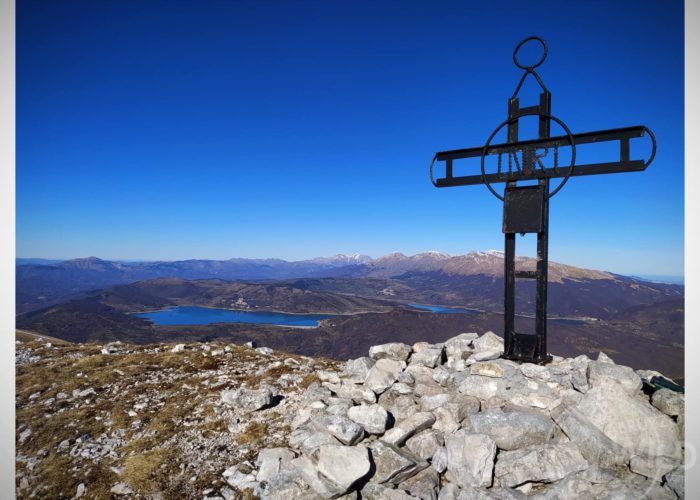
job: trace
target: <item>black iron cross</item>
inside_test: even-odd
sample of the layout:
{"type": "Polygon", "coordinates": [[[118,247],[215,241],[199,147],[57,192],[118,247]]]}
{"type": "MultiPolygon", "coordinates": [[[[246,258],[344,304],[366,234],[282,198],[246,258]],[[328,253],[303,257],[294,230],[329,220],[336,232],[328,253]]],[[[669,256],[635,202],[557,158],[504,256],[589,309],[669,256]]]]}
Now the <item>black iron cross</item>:
{"type": "Polygon", "coordinates": [[[544,364],[552,359],[547,352],[548,221],[549,217],[549,199],[561,190],[571,176],[644,171],[653,160],[657,148],[653,133],[645,126],[638,126],[585,133],[573,134],[561,120],[551,115],[551,95],[535,70],[546,59],[548,47],[540,37],[529,37],[520,42],[513,53],[514,63],[525,72],[508,103],[508,119],[501,123],[487,139],[485,146],[440,152],[436,154],[430,167],[431,180],[436,187],[446,187],[485,184],[492,194],[504,202],[503,219],[503,232],[505,236],[505,300],[504,332],[505,344],[504,358],[544,364]],[[536,279],[535,335],[515,332],[515,278],[536,279]],[[515,237],[516,233],[537,233],[537,256],[536,271],[515,271],[515,237]],[[576,164],[576,150],[580,145],[618,141],[617,160],[600,163],[576,164]],[[528,74],[534,77],[542,91],[539,95],[539,103],[525,107],[520,106],[518,94],[528,74]],[[646,132],[652,140],[651,156],[647,161],[630,158],[630,139],[643,137],[646,132]],[[542,44],[543,54],[538,62],[530,66],[523,65],[518,59],[518,50],[530,40],[542,44]],[[481,173],[476,175],[454,176],[454,161],[467,158],[481,158],[481,173]],[[518,127],[520,119],[527,116],[537,116],[538,138],[519,141],[518,127]],[[445,177],[435,179],[433,173],[434,162],[445,162],[445,177]],[[506,126],[507,138],[505,143],[491,145],[492,140],[506,126]],[[551,122],[558,124],[564,131],[564,135],[550,136],[551,122]],[[492,185],[498,183],[506,183],[504,194],[500,195],[492,185]],[[566,152],[568,160],[563,167],[559,165],[560,155],[566,152]],[[550,190],[550,179],[561,178],[557,186],[550,190]],[[534,185],[517,185],[522,181],[535,181],[534,185]],[[488,172],[488,162],[494,171],[488,172]]]}

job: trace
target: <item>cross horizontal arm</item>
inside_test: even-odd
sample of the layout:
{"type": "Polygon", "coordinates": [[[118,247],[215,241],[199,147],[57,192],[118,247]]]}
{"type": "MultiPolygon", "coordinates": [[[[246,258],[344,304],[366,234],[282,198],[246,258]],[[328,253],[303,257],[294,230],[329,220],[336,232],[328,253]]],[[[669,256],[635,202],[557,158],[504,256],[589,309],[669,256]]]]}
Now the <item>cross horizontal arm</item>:
{"type": "MultiPolygon", "coordinates": [[[[578,176],[639,171],[643,171],[647,167],[644,160],[629,160],[629,139],[643,137],[647,129],[643,125],[623,128],[573,134],[574,144],[578,145],[614,141],[620,141],[620,157],[618,161],[589,164],[574,165],[571,176],[578,176]]],[[[525,180],[529,179],[565,177],[569,168],[546,168],[527,171],[512,171],[508,175],[493,173],[484,175],[453,176],[452,160],[480,157],[484,151],[483,147],[470,148],[440,152],[436,154],[436,161],[445,161],[447,165],[445,178],[435,180],[436,187],[447,187],[482,184],[486,181],[490,184],[501,182],[525,180]]],[[[489,146],[487,155],[493,155],[534,148],[566,147],[570,145],[569,137],[565,135],[489,146]]]]}

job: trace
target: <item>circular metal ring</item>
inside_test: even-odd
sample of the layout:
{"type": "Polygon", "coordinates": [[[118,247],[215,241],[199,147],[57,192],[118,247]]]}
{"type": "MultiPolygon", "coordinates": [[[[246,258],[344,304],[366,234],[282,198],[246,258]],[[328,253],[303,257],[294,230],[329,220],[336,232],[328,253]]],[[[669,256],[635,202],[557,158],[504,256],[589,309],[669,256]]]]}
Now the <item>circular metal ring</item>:
{"type": "Polygon", "coordinates": [[[649,128],[645,126],[643,126],[644,129],[648,134],[652,141],[652,151],[651,155],[649,159],[645,164],[645,168],[649,166],[652,162],[655,157],[657,145],[656,146],[656,141],[655,136],[649,128]]]}
{"type": "Polygon", "coordinates": [[[513,60],[516,66],[522,69],[527,71],[531,71],[542,64],[546,58],[548,53],[548,47],[546,43],[542,38],[535,36],[531,36],[521,41],[516,47],[513,53],[513,60]],[[536,64],[529,66],[524,65],[520,64],[517,58],[517,54],[520,48],[526,43],[531,40],[538,41],[543,47],[543,53],[540,59],[536,64]]]}
{"type": "Polygon", "coordinates": [[[435,162],[437,158],[437,153],[433,158],[430,164],[429,171],[430,179],[432,184],[437,188],[437,184],[434,178],[433,174],[433,170],[435,162]]]}
{"type": "MultiPolygon", "coordinates": [[[[497,133],[505,126],[518,120],[523,116],[539,116],[554,121],[562,127],[566,133],[572,148],[572,152],[571,161],[566,175],[560,184],[554,190],[549,193],[547,199],[553,197],[566,183],[573,172],[576,155],[576,147],[573,135],[567,126],[559,119],[551,115],[532,112],[512,118],[506,120],[499,125],[492,133],[489,137],[482,151],[481,158],[481,173],[482,181],[493,195],[500,200],[504,202],[504,197],[498,194],[487,180],[485,170],[485,159],[491,142],[497,133]]],[[[526,179],[517,179],[521,181],[526,179]]]]}

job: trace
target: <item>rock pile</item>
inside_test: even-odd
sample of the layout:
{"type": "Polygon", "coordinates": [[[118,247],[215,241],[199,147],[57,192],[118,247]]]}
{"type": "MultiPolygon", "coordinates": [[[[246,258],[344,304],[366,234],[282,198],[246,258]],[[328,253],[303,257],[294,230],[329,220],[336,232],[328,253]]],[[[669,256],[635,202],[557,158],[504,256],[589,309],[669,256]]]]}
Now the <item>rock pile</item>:
{"type": "MultiPolygon", "coordinates": [[[[349,361],[338,371],[316,371],[319,381],[308,386],[296,411],[288,416],[291,429],[287,447],[261,449],[253,466],[244,471],[234,465],[223,473],[231,488],[267,499],[318,498],[418,499],[489,499],[638,498],[670,499],[683,498],[683,395],[663,388],[649,396],[642,391],[642,378],[651,374],[618,365],[602,353],[594,361],[583,355],[572,359],[557,357],[546,366],[502,360],[503,340],[489,331],[482,336],[466,332],[439,344],[388,344],[371,347],[369,356],[349,361]]],[[[270,394],[244,390],[220,395],[225,402],[233,397],[247,411],[263,411],[270,394]]]]}
{"type": "Polygon", "coordinates": [[[659,374],[618,365],[602,352],[596,359],[556,357],[545,366],[502,360],[503,340],[489,331],[481,336],[467,332],[438,344],[388,344],[371,347],[367,357],[342,362],[275,352],[251,343],[241,346],[216,342],[137,346],[115,342],[105,345],[60,343],[32,336],[16,342],[16,482],[18,498],[199,498],[223,500],[258,497],[274,500],[337,498],[460,500],[478,499],[669,499],[684,498],[684,395],[663,388],[650,394],[641,382],[659,374]]]}

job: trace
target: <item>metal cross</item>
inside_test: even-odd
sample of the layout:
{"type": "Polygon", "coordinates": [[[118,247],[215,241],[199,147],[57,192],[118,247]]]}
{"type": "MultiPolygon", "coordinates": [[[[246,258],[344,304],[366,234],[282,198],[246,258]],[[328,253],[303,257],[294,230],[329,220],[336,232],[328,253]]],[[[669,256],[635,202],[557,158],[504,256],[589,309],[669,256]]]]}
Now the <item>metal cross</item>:
{"type": "Polygon", "coordinates": [[[565,123],[551,114],[551,95],[534,69],[544,63],[548,50],[547,44],[541,38],[532,36],[521,41],[514,50],[513,61],[524,73],[508,103],[508,118],[497,127],[487,140],[485,146],[439,152],[434,157],[430,167],[430,179],[437,188],[481,184],[486,185],[490,192],[504,203],[503,216],[503,231],[505,235],[504,304],[505,309],[504,322],[505,351],[503,357],[507,359],[537,363],[546,363],[552,359],[547,350],[548,223],[550,198],[560,191],[570,177],[575,176],[644,171],[653,160],[656,152],[656,142],[653,133],[644,125],[608,130],[572,134],[565,123]],[[536,280],[535,335],[515,332],[515,278],[536,280]],[[537,252],[536,271],[515,271],[515,237],[516,233],[537,233],[537,252]],[[617,158],[601,163],[576,164],[576,150],[581,145],[617,141],[619,146],[617,158]],[[540,87],[539,103],[521,108],[518,94],[527,76],[533,76],[540,87]],[[630,140],[646,135],[653,141],[651,155],[647,161],[630,158],[630,140]],[[531,66],[523,65],[518,59],[518,52],[524,44],[531,41],[539,42],[543,50],[540,60],[531,66]],[[481,158],[481,174],[454,176],[454,161],[468,158],[481,158]],[[538,138],[519,141],[518,128],[520,119],[527,116],[538,117],[538,138]],[[433,170],[436,162],[444,162],[445,176],[435,180],[433,170]],[[507,142],[495,145],[490,144],[503,128],[507,128],[507,142]],[[550,128],[552,121],[564,130],[564,135],[550,137],[550,128]],[[569,160],[563,168],[559,164],[559,155],[567,150],[569,160]],[[505,189],[502,196],[492,185],[505,182],[505,189]],[[550,179],[562,179],[556,187],[550,190],[550,179]],[[495,171],[487,172],[487,162],[493,168],[494,156],[497,163],[495,171]],[[536,181],[534,185],[517,185],[522,181],[536,181]]]}

